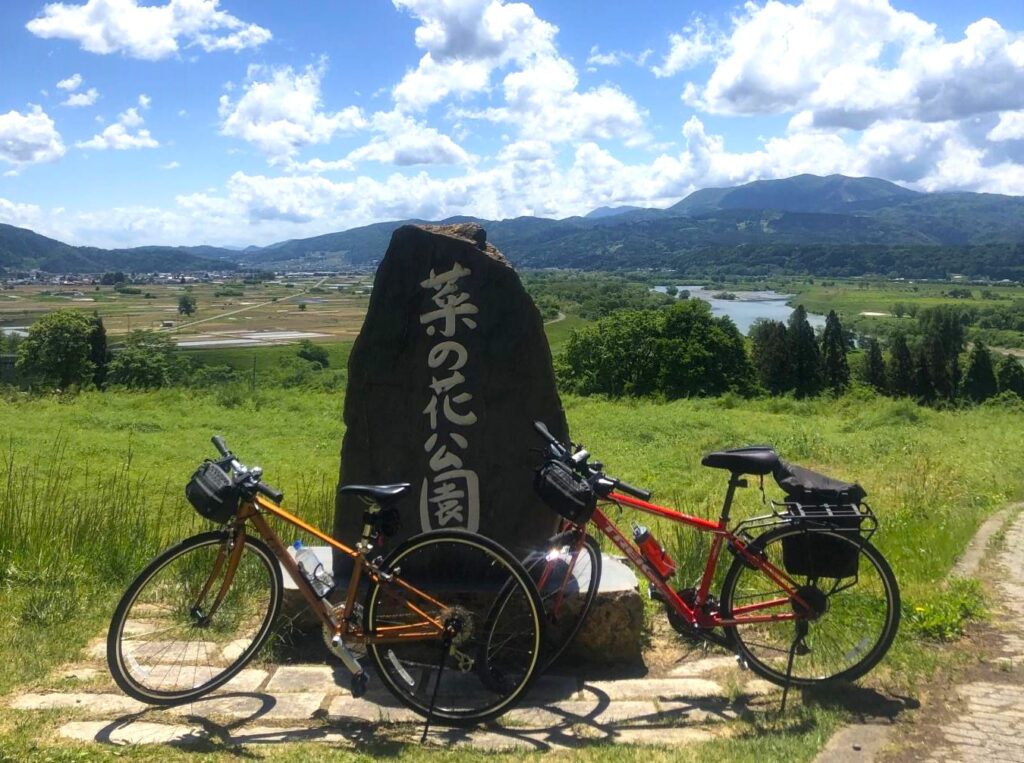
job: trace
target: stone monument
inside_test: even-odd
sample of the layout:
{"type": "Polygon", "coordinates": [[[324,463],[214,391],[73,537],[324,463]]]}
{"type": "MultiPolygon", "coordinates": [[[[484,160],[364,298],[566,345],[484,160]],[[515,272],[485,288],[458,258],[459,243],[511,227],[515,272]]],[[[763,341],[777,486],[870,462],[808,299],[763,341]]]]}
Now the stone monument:
{"type": "MultiPolygon", "coordinates": [[[[559,518],[533,494],[532,483],[542,444],[531,423],[536,419],[545,421],[554,435],[567,440],[567,425],[555,385],[550,352],[540,315],[508,261],[487,241],[484,229],[474,224],[435,226],[406,225],[396,230],[377,272],[365,321],[350,356],[344,412],[345,425],[339,484],[410,482],[413,488],[397,505],[403,522],[400,534],[389,541],[389,547],[412,535],[432,529],[461,529],[490,536],[521,558],[554,532],[559,518]]],[[[363,505],[352,496],[336,496],[334,536],[350,545],[360,536],[363,505]]]]}

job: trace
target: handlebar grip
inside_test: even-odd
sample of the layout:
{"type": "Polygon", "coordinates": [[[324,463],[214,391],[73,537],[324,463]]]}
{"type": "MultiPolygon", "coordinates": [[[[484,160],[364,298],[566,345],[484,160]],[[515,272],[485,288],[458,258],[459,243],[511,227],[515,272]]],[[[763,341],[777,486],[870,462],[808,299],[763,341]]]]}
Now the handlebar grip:
{"type": "Polygon", "coordinates": [[[232,456],[231,452],[227,447],[222,437],[218,435],[214,435],[211,439],[211,442],[224,458],[228,458],[232,456]]]}
{"type": "Polygon", "coordinates": [[[257,490],[276,504],[280,504],[283,500],[284,496],[283,492],[263,482],[259,482],[257,485],[257,490]]]}
{"type": "Polygon", "coordinates": [[[641,500],[649,501],[652,496],[651,491],[635,487],[624,482],[617,480],[615,485],[616,489],[633,496],[641,500]]]}
{"type": "Polygon", "coordinates": [[[533,425],[537,432],[551,443],[556,443],[560,444],[547,428],[544,422],[540,421],[534,421],[533,425]]]}

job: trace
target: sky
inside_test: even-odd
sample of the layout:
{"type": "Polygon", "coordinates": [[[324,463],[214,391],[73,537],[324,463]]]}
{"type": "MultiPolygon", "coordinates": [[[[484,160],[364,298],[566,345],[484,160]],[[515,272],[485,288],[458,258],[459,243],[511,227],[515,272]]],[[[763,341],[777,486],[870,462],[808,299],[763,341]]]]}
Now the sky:
{"type": "Polygon", "coordinates": [[[669,206],[696,189],[809,173],[880,177],[920,191],[962,190],[1024,195],[1024,0],[808,0],[732,2],[668,0],[301,0],[79,0],[51,3],[5,0],[0,5],[0,220],[75,244],[112,247],[149,244],[246,246],[316,235],[386,220],[470,215],[494,220],[527,215],[561,218],[609,205],[669,206]]]}

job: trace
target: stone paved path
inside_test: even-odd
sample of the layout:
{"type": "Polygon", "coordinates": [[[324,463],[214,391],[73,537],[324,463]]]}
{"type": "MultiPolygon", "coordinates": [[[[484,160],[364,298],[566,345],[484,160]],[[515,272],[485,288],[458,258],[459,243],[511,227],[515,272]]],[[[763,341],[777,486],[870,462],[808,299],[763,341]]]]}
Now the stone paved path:
{"type": "MultiPolygon", "coordinates": [[[[102,663],[104,644],[98,639],[86,652],[85,661],[59,669],[48,687],[0,700],[13,711],[26,712],[57,709],[64,711],[56,735],[72,740],[111,744],[277,744],[289,742],[318,742],[351,747],[371,740],[418,741],[423,720],[401,706],[376,682],[365,698],[352,698],[343,669],[325,665],[266,666],[246,669],[223,689],[195,703],[167,709],[154,709],[124,696],[113,685],[102,663]]],[[[467,730],[439,728],[431,731],[434,744],[492,749],[520,748],[537,749],[572,747],[595,740],[670,745],[701,741],[726,732],[724,721],[737,717],[747,706],[775,703],[774,687],[737,669],[733,657],[714,656],[680,662],[667,677],[583,682],[568,676],[542,676],[522,705],[486,727],[467,730]]]]}
{"type": "Polygon", "coordinates": [[[959,686],[956,691],[959,707],[953,707],[951,717],[941,726],[941,739],[926,759],[931,763],[945,763],[949,761],[1002,761],[1024,763],[1024,607],[1024,513],[1018,515],[1006,534],[1005,542],[996,559],[997,581],[994,598],[998,604],[997,615],[1004,618],[997,629],[998,651],[994,669],[985,678],[959,686]]]}

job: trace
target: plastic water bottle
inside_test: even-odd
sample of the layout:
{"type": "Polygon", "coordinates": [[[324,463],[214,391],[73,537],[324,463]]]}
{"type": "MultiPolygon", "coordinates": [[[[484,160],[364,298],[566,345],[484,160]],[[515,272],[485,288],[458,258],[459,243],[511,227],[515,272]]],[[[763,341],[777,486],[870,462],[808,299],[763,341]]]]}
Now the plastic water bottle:
{"type": "Polygon", "coordinates": [[[312,549],[304,547],[301,540],[296,540],[292,547],[292,554],[301,572],[318,596],[322,598],[326,596],[333,590],[335,585],[333,577],[326,570],[312,549]]]}

